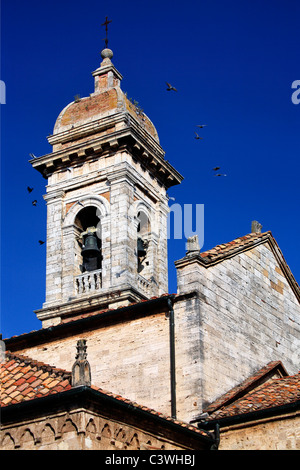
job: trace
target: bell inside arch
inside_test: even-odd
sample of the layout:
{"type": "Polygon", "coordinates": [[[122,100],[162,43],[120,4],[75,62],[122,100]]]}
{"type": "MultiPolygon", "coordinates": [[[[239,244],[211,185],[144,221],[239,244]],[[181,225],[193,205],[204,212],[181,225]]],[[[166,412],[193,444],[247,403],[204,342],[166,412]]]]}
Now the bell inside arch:
{"type": "Polygon", "coordinates": [[[97,257],[101,255],[101,252],[98,246],[96,233],[92,233],[90,232],[85,235],[84,240],[84,244],[81,253],[83,257],[88,258],[92,258],[97,257]]]}
{"type": "Polygon", "coordinates": [[[147,253],[145,245],[145,242],[139,237],[137,241],[137,249],[138,257],[145,257],[147,253]]]}
{"type": "Polygon", "coordinates": [[[81,252],[82,258],[82,264],[80,267],[81,272],[92,271],[97,270],[101,268],[101,262],[102,258],[101,249],[101,239],[98,239],[97,234],[97,229],[94,227],[88,227],[86,231],[81,234],[82,243],[83,243],[81,252]]]}

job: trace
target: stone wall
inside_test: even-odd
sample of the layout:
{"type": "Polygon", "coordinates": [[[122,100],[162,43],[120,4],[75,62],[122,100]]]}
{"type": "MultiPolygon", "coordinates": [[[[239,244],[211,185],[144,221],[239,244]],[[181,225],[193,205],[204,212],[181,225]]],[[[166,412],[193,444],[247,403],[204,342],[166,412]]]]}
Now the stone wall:
{"type": "Polygon", "coordinates": [[[33,347],[28,347],[17,352],[31,358],[70,371],[75,360],[77,339],[83,338],[87,340],[87,358],[91,367],[92,384],[106,391],[118,394],[133,401],[166,414],[170,415],[171,411],[170,398],[170,369],[169,346],[169,321],[164,312],[162,313],[132,320],[112,324],[99,329],[85,332],[33,347]]]}
{"type": "Polygon", "coordinates": [[[199,300],[195,294],[188,298],[184,298],[176,302],[174,306],[175,322],[175,352],[176,374],[176,388],[177,416],[181,419],[188,421],[197,415],[202,411],[202,392],[204,376],[203,375],[203,363],[202,359],[203,341],[203,334],[201,322],[199,315],[199,300]]]}
{"type": "MultiPolygon", "coordinates": [[[[186,384],[191,383],[193,392],[202,402],[200,407],[211,402],[238,384],[271,361],[281,360],[290,375],[298,372],[300,361],[299,355],[300,347],[300,306],[269,245],[265,243],[205,269],[197,260],[188,262],[183,268],[178,269],[178,285],[179,293],[187,293],[194,290],[198,293],[199,299],[196,312],[184,306],[179,307],[176,322],[178,326],[177,349],[182,367],[193,369],[189,380],[185,379],[186,384]],[[198,392],[195,377],[195,373],[199,379],[198,392]],[[195,363],[199,360],[201,365],[195,363]]],[[[184,375],[178,368],[177,374],[179,383],[184,375]]],[[[188,396],[188,385],[185,389],[188,396]]],[[[185,419],[189,415],[184,413],[185,419]]],[[[192,410],[191,404],[188,408],[192,410]]]]}
{"type": "Polygon", "coordinates": [[[256,422],[249,425],[245,425],[233,427],[229,427],[221,430],[219,450],[300,450],[300,413],[289,416],[282,416],[273,420],[267,420],[264,422],[256,422]]]}

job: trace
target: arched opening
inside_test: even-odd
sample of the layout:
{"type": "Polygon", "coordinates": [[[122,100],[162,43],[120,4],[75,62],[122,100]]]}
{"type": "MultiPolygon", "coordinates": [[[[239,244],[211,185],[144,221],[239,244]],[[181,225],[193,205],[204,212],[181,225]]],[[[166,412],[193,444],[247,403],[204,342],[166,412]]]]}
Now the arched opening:
{"type": "Polygon", "coordinates": [[[148,217],[144,211],[140,210],[137,215],[138,220],[137,233],[137,270],[139,274],[146,269],[145,268],[150,264],[147,260],[147,255],[149,243],[150,227],[150,222],[148,217]]]}
{"type": "Polygon", "coordinates": [[[75,219],[75,224],[79,234],[77,238],[79,249],[77,254],[77,258],[79,261],[79,266],[81,273],[93,271],[101,269],[102,259],[101,224],[97,208],[92,206],[88,206],[79,211],[75,219]]]}

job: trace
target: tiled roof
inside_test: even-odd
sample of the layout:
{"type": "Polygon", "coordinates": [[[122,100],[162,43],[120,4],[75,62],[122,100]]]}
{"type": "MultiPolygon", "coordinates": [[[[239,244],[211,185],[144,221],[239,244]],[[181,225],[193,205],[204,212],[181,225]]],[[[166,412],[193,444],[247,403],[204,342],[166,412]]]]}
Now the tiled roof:
{"type": "Polygon", "coordinates": [[[251,233],[241,237],[237,238],[232,241],[226,243],[220,244],[211,249],[204,252],[200,253],[201,258],[208,263],[222,259],[225,257],[230,256],[243,249],[249,248],[256,244],[269,239],[272,235],[270,231],[262,233],[251,233]]]}
{"type": "Polygon", "coordinates": [[[163,294],[159,296],[154,296],[149,299],[144,299],[137,301],[132,302],[125,306],[126,305],[121,305],[114,308],[107,308],[100,310],[89,312],[82,313],[78,313],[78,315],[70,317],[71,318],[62,318],[61,323],[59,324],[67,323],[78,320],[88,318],[95,316],[102,315],[105,313],[111,312],[115,312],[126,309],[130,309],[130,307],[140,304],[150,303],[154,300],[157,300],[172,296],[172,297],[176,297],[177,294],[163,294]]]}
{"type": "Polygon", "coordinates": [[[227,406],[239,398],[252,390],[261,384],[274,377],[278,378],[284,376],[288,376],[287,372],[280,361],[274,361],[269,363],[265,366],[249,377],[241,383],[220,397],[211,404],[205,408],[205,412],[209,413],[213,413],[219,409],[227,406]]]}
{"type": "Polygon", "coordinates": [[[295,375],[278,379],[274,379],[269,382],[262,385],[230,405],[226,407],[222,408],[211,415],[211,419],[228,417],[265,409],[296,402],[296,401],[300,400],[300,373],[295,375]]]}
{"type": "MultiPolygon", "coordinates": [[[[253,412],[260,410],[260,411],[280,406],[294,403],[300,401],[300,371],[297,375],[272,378],[251,389],[251,384],[263,379],[263,372],[268,372],[268,366],[260,371],[257,375],[250,378],[239,387],[235,387],[232,391],[223,396],[223,400],[219,400],[205,410],[210,413],[209,420],[221,419],[253,412]]],[[[269,367],[273,366],[277,363],[270,363],[269,367]]]]}
{"type": "Polygon", "coordinates": [[[185,428],[202,435],[207,436],[207,433],[201,429],[195,427],[195,426],[188,423],[171,417],[165,414],[151,408],[139,404],[123,397],[120,395],[105,391],[99,388],[92,385],[91,388],[101,393],[111,397],[125,404],[131,405],[131,406],[136,408],[147,412],[154,416],[157,416],[164,420],[171,422],[185,428]]]}
{"type": "Polygon", "coordinates": [[[71,388],[71,374],[65,371],[20,355],[18,355],[7,352],[5,362],[0,365],[0,379],[1,383],[0,400],[1,407],[14,404],[67,390],[71,388]]]}
{"type": "MultiPolygon", "coordinates": [[[[4,362],[0,366],[0,380],[1,384],[0,399],[0,406],[4,407],[39,398],[49,395],[67,391],[71,389],[71,373],[44,363],[33,360],[27,357],[6,352],[6,357],[4,362]]],[[[194,432],[199,435],[209,437],[209,433],[190,424],[176,419],[150,408],[139,404],[114,393],[109,392],[92,385],[91,388],[105,396],[113,398],[119,402],[137,409],[142,410],[152,415],[194,432]]]]}

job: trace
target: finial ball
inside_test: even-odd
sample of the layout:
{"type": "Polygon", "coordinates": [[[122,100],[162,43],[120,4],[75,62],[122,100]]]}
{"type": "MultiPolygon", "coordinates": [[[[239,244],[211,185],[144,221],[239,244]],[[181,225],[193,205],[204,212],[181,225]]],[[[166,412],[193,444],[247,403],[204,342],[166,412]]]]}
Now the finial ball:
{"type": "Polygon", "coordinates": [[[103,59],[107,58],[111,59],[113,57],[113,53],[111,49],[107,48],[106,48],[101,51],[101,56],[103,59]]]}

